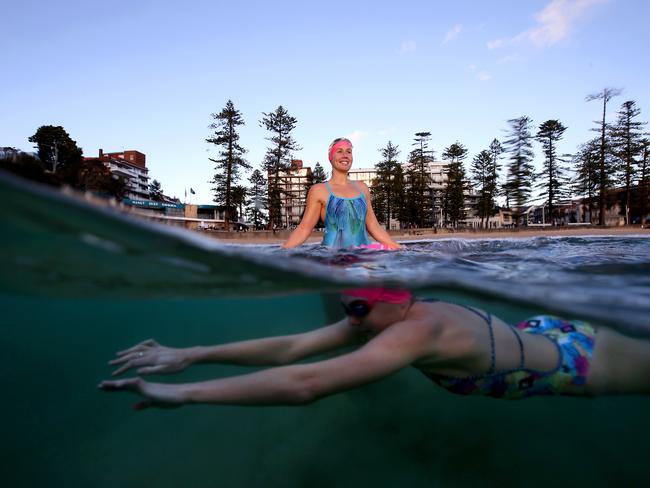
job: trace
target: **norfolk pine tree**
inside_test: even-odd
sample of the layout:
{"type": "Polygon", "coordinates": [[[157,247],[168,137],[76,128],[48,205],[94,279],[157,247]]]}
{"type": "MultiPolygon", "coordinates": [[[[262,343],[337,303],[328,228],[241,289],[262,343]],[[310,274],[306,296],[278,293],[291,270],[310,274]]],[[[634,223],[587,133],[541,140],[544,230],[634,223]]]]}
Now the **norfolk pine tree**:
{"type": "Polygon", "coordinates": [[[502,168],[501,163],[502,156],[504,149],[499,140],[494,138],[490,144],[489,149],[492,162],[494,175],[493,176],[494,184],[496,185],[494,198],[495,197],[502,195],[506,197],[506,207],[509,208],[509,197],[507,185],[501,185],[499,180],[500,176],[500,172],[502,168]]]}
{"type": "MultiPolygon", "coordinates": [[[[589,215],[589,223],[593,223],[593,207],[595,196],[598,192],[599,186],[599,140],[592,140],[580,146],[573,158],[574,173],[575,175],[572,186],[573,193],[581,196],[583,200],[583,206],[586,200],[589,215]]],[[[586,224],[586,216],[583,210],[582,222],[586,224]]]]}
{"type": "Polygon", "coordinates": [[[544,157],[543,170],[537,175],[540,179],[538,187],[544,190],[547,198],[549,210],[549,218],[554,218],[555,202],[559,199],[567,194],[565,189],[567,181],[566,176],[567,169],[565,165],[567,162],[568,155],[559,155],[557,151],[557,144],[562,138],[566,128],[562,123],[557,120],[552,119],[546,121],[540,125],[536,137],[542,146],[544,157]]]}
{"type": "Polygon", "coordinates": [[[485,228],[484,220],[489,218],[494,214],[496,191],[497,193],[497,181],[496,176],[497,174],[490,150],[483,150],[473,158],[471,169],[474,181],[479,192],[478,211],[481,221],[481,228],[485,228]]]}
{"type": "Polygon", "coordinates": [[[522,207],[526,204],[530,196],[534,179],[534,173],[532,143],[533,137],[531,133],[532,120],[526,116],[508,120],[510,127],[510,131],[508,137],[504,143],[509,156],[508,172],[506,185],[506,189],[508,196],[513,198],[516,211],[515,225],[519,225],[522,207]]]}
{"type": "Polygon", "coordinates": [[[151,200],[160,202],[164,200],[162,187],[160,182],[155,179],[149,185],[149,189],[148,187],[150,198],[151,200]]]}
{"type": "Polygon", "coordinates": [[[491,142],[488,150],[490,154],[492,163],[493,173],[493,177],[494,181],[497,186],[499,185],[499,173],[501,169],[501,163],[500,165],[501,156],[504,150],[499,140],[495,138],[491,142]]]}
{"type": "Polygon", "coordinates": [[[434,211],[430,184],[429,163],[433,161],[433,150],[429,149],[428,143],[430,139],[431,132],[417,132],[413,144],[416,148],[409,154],[408,164],[406,174],[408,186],[407,199],[407,204],[409,211],[409,221],[420,227],[424,227],[428,217],[434,211]]]}
{"type": "Polygon", "coordinates": [[[641,204],[641,223],[643,228],[645,228],[648,217],[648,198],[650,194],[650,139],[644,138],[640,141],[641,147],[641,154],[639,168],[639,180],[641,204]]]}
{"type": "MultiPolygon", "coordinates": [[[[323,168],[318,161],[316,163],[313,171],[307,173],[306,183],[304,185],[304,196],[308,195],[310,190],[312,186],[316,184],[325,182],[327,180],[327,176],[323,168]]],[[[315,227],[322,228],[322,221],[320,217],[315,227]]],[[[306,198],[305,201],[305,205],[300,218],[302,220],[303,217],[306,210],[306,198]]]]}
{"type": "Polygon", "coordinates": [[[623,184],[625,189],[625,200],[624,207],[625,223],[630,225],[631,191],[633,184],[638,172],[639,163],[638,159],[641,153],[641,141],[643,137],[643,128],[647,123],[635,120],[641,112],[634,101],[626,101],[621,105],[616,123],[610,128],[610,135],[612,143],[612,151],[615,157],[619,161],[618,167],[619,179],[623,184]]]}
{"type": "Polygon", "coordinates": [[[447,185],[444,192],[444,201],[445,213],[448,217],[453,227],[457,226],[459,221],[465,218],[465,193],[468,187],[463,161],[466,158],[468,151],[462,144],[457,141],[445,149],[442,155],[443,159],[450,161],[446,167],[447,179],[447,185]]]}
{"type": "Polygon", "coordinates": [[[267,209],[267,200],[266,196],[267,192],[267,181],[261,171],[255,169],[249,178],[249,182],[251,185],[248,190],[248,194],[250,198],[248,201],[249,206],[248,207],[247,215],[256,230],[260,230],[268,220],[265,213],[267,209]]]}
{"type": "Polygon", "coordinates": [[[375,165],[377,175],[376,179],[373,183],[373,199],[376,203],[378,210],[377,215],[380,222],[385,224],[389,229],[391,216],[397,215],[397,208],[398,202],[403,201],[404,197],[403,177],[401,180],[395,178],[397,170],[401,172],[401,167],[397,159],[400,153],[398,146],[394,146],[390,140],[384,148],[380,149],[382,160],[375,165]]]}
{"type": "Polygon", "coordinates": [[[327,179],[327,175],[325,171],[318,161],[316,163],[312,174],[312,178],[313,184],[322,183],[326,181],[327,179]]]}
{"type": "Polygon", "coordinates": [[[238,221],[242,220],[244,216],[244,208],[249,203],[247,199],[248,193],[248,189],[244,186],[240,185],[236,185],[232,187],[232,203],[238,210],[237,215],[238,221]]]}
{"type": "Polygon", "coordinates": [[[208,158],[215,164],[215,174],[211,183],[215,186],[211,188],[214,193],[214,202],[225,207],[225,229],[229,231],[231,214],[235,209],[235,203],[233,199],[233,191],[240,177],[239,172],[241,168],[250,169],[250,164],[243,158],[246,151],[238,142],[240,138],[236,128],[244,123],[241,113],[236,110],[232,101],[228,100],[225,106],[220,113],[210,115],[215,121],[208,127],[214,131],[213,135],[205,141],[220,148],[217,159],[208,158]]]}
{"type": "MultiPolygon", "coordinates": [[[[307,173],[306,183],[304,185],[304,194],[308,195],[309,191],[313,185],[327,181],[327,176],[323,168],[318,161],[316,163],[313,171],[307,173]]],[[[303,212],[303,216],[306,209],[306,204],[303,212]]],[[[302,221],[302,215],[301,218],[302,221]]]]}
{"type": "Polygon", "coordinates": [[[301,149],[291,135],[297,124],[297,119],[289,115],[288,111],[280,105],[274,112],[264,113],[260,125],[268,130],[272,135],[266,138],[271,144],[267,151],[263,161],[263,168],[267,171],[268,179],[269,229],[282,225],[281,218],[282,190],[280,186],[281,174],[287,172],[291,165],[292,153],[301,149]]]}
{"type": "Polygon", "coordinates": [[[607,159],[607,154],[609,151],[609,141],[607,135],[606,112],[607,104],[612,98],[621,94],[623,90],[616,88],[605,88],[600,92],[588,95],[585,99],[586,101],[603,100],[602,121],[596,122],[600,126],[593,130],[600,133],[599,150],[599,225],[605,225],[605,216],[606,192],[610,185],[611,180],[609,174],[612,168],[610,163],[607,159]]]}

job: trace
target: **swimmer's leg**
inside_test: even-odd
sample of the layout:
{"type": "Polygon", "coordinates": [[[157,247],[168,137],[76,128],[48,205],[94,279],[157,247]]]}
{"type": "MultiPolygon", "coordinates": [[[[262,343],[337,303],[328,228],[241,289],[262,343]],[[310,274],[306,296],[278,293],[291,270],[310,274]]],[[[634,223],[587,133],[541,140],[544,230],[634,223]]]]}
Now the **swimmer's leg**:
{"type": "Polygon", "coordinates": [[[600,327],[597,332],[594,351],[587,381],[588,391],[592,394],[624,394],[641,393],[650,394],[650,339],[627,336],[605,327],[600,327]]]}

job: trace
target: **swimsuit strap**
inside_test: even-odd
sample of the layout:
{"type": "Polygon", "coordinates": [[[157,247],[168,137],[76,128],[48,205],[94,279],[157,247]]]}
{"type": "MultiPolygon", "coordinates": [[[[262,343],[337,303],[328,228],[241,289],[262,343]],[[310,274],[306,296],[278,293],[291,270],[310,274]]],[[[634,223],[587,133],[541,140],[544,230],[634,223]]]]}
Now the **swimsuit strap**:
{"type": "Polygon", "coordinates": [[[519,369],[524,369],[525,367],[525,352],[523,343],[521,338],[515,327],[510,327],[517,340],[519,346],[520,352],[520,360],[519,369]]]}
{"type": "Polygon", "coordinates": [[[492,315],[487,311],[487,320],[489,333],[490,337],[491,351],[491,364],[487,374],[494,374],[496,367],[496,360],[495,341],[493,328],[492,321],[492,315]]]}
{"type": "MultiPolygon", "coordinates": [[[[491,313],[487,311],[485,315],[476,309],[472,307],[462,304],[454,304],[464,308],[476,314],[487,323],[490,338],[491,356],[491,362],[489,370],[485,375],[493,375],[496,371],[496,350],[493,326],[491,313]]],[[[520,351],[520,368],[523,368],[524,360],[524,353],[523,344],[519,336],[515,331],[515,334],[519,343],[520,351]]],[[[437,302],[437,299],[424,299],[425,302],[437,302]]]]}
{"type": "MultiPolygon", "coordinates": [[[[474,308],[466,305],[460,304],[455,304],[462,307],[469,311],[473,312],[486,322],[488,328],[490,340],[491,356],[491,362],[490,367],[486,374],[489,375],[494,374],[496,370],[496,350],[494,334],[492,320],[492,315],[487,311],[485,316],[481,312],[474,308]]],[[[523,351],[523,345],[521,345],[522,349],[523,351]]]]}
{"type": "Polygon", "coordinates": [[[350,180],[353,186],[359,191],[362,196],[363,194],[363,192],[357,184],[357,182],[353,180],[350,180]]]}
{"type": "MultiPolygon", "coordinates": [[[[356,181],[350,180],[350,181],[357,191],[359,191],[359,195],[356,197],[351,197],[353,198],[364,197],[365,200],[365,196],[363,192],[360,188],[356,183],[356,181]]],[[[330,186],[328,181],[324,182],[330,194],[330,195],[337,196],[333,191],[330,186]]],[[[339,197],[337,198],[343,198],[348,199],[350,198],[343,197],[339,197]]]]}
{"type": "Polygon", "coordinates": [[[493,326],[492,321],[492,315],[487,311],[485,316],[479,311],[472,307],[461,304],[456,304],[474,313],[484,320],[487,324],[489,333],[490,340],[491,356],[491,362],[489,370],[484,374],[488,376],[494,374],[496,371],[496,350],[494,334],[493,326]]]}

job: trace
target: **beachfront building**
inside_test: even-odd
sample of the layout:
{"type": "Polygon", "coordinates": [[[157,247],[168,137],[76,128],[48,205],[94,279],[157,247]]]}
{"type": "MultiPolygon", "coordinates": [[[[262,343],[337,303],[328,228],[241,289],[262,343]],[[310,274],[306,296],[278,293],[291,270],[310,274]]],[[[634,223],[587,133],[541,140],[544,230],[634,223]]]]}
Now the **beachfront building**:
{"type": "MultiPolygon", "coordinates": [[[[304,165],[302,160],[292,160],[291,166],[288,170],[279,173],[279,181],[278,185],[280,190],[281,206],[281,221],[284,228],[294,228],[299,224],[306,207],[307,195],[309,188],[313,181],[311,167],[304,165]]],[[[275,178],[273,174],[269,173],[268,176],[269,185],[272,185],[275,178]]]]}
{"type": "Polygon", "coordinates": [[[373,186],[373,182],[377,176],[377,172],[375,168],[351,168],[348,173],[349,179],[353,181],[360,181],[366,184],[369,188],[373,186]]]}
{"type": "MultiPolygon", "coordinates": [[[[375,168],[351,168],[348,174],[350,180],[355,181],[359,181],[365,183],[371,190],[377,177],[377,172],[375,168]]],[[[400,229],[401,227],[399,220],[396,219],[391,216],[388,228],[393,230],[400,229]]]]}
{"type": "MultiPolygon", "coordinates": [[[[447,186],[448,176],[446,170],[449,161],[430,161],[428,164],[428,197],[432,204],[433,211],[428,223],[433,226],[440,226],[445,225],[443,210],[443,201],[444,191],[447,186]]],[[[354,181],[362,181],[371,189],[377,177],[377,172],[375,168],[352,168],[349,173],[350,179],[354,181]]],[[[465,213],[467,217],[467,221],[462,222],[463,225],[474,225],[474,217],[478,199],[478,194],[471,189],[465,196],[465,213]]],[[[398,229],[402,226],[398,220],[391,218],[389,229],[398,229]]],[[[403,170],[406,171],[406,165],[402,164],[403,170]]]]}
{"type": "Polygon", "coordinates": [[[170,225],[182,227],[193,230],[213,231],[236,230],[247,230],[249,225],[241,220],[231,221],[228,230],[225,226],[225,207],[214,205],[200,205],[184,204],[177,200],[154,201],[126,198],[121,201],[122,207],[129,212],[143,217],[170,225]]]}
{"type": "Polygon", "coordinates": [[[148,170],[146,167],[146,155],[138,151],[131,150],[109,153],[105,153],[100,148],[98,157],[87,157],[83,159],[86,161],[100,161],[115,175],[121,177],[125,180],[127,192],[126,197],[132,199],[140,200],[145,199],[149,199],[148,176],[148,170]]]}

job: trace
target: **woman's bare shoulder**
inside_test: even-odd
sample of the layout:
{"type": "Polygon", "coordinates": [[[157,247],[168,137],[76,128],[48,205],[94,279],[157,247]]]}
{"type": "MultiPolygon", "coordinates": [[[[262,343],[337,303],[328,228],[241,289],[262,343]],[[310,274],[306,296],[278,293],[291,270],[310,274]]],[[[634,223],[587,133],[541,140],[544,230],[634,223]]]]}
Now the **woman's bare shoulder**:
{"type": "Polygon", "coordinates": [[[367,184],[364,182],[360,180],[359,180],[355,182],[364,192],[369,192],[369,188],[367,184]]]}
{"type": "Polygon", "coordinates": [[[312,185],[310,189],[309,188],[309,193],[310,197],[312,195],[319,198],[325,195],[329,195],[329,191],[325,183],[317,183],[313,185],[312,185]]]}

